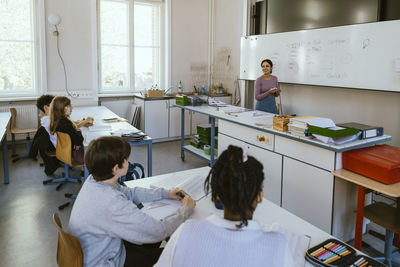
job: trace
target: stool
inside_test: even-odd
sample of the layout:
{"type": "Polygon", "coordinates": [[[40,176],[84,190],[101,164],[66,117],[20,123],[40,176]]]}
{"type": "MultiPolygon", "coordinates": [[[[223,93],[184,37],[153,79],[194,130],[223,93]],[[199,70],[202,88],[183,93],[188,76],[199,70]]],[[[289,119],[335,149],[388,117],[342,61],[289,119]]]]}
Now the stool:
{"type": "Polygon", "coordinates": [[[373,222],[382,227],[386,229],[385,244],[385,258],[377,259],[385,262],[389,267],[396,266],[400,266],[400,261],[392,261],[392,257],[399,253],[397,252],[393,254],[393,244],[394,234],[400,234],[400,208],[396,208],[382,202],[377,202],[364,207],[364,216],[373,222]]]}

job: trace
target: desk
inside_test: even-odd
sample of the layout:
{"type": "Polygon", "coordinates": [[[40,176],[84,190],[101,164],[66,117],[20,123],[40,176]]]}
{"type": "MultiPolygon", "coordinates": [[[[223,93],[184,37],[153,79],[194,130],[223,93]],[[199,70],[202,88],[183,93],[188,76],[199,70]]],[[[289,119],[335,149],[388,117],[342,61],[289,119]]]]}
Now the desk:
{"type": "MultiPolygon", "coordinates": [[[[283,209],[266,199],[263,199],[263,202],[259,204],[254,214],[254,218],[261,224],[270,224],[274,222],[277,222],[284,227],[294,232],[311,236],[311,242],[310,247],[314,246],[329,238],[332,238],[332,236],[309,223],[289,212],[283,209]]],[[[166,179],[170,181],[180,181],[185,177],[189,177],[197,175],[201,175],[203,176],[207,175],[210,169],[209,167],[198,168],[184,171],[160,175],[144,179],[140,179],[126,182],[127,186],[130,187],[140,186],[149,188],[150,183],[157,182],[166,179]]],[[[211,197],[206,197],[198,201],[194,212],[190,218],[199,220],[207,217],[212,214],[221,214],[224,212],[216,209],[211,201],[211,197]]],[[[314,266],[307,262],[306,262],[305,266],[314,266]]]]}
{"type": "MultiPolygon", "coordinates": [[[[245,148],[248,154],[255,157],[263,164],[265,176],[264,185],[264,195],[267,199],[325,231],[342,240],[348,240],[353,238],[352,229],[348,229],[348,225],[353,226],[356,218],[352,216],[356,201],[356,191],[353,186],[339,179],[335,180],[331,172],[342,168],[342,152],[369,146],[388,141],[392,138],[386,135],[362,140],[358,140],[342,145],[326,144],[316,140],[295,136],[289,133],[278,131],[272,128],[274,114],[251,110],[242,110],[232,107],[228,109],[202,105],[204,106],[176,106],[182,109],[181,113],[183,117],[185,110],[207,115],[212,119],[212,125],[216,124],[215,119],[218,119],[218,150],[219,154],[230,145],[245,148]],[[235,109],[239,112],[230,112],[235,109]],[[349,197],[345,197],[348,193],[349,197]]],[[[180,146],[182,146],[181,154],[182,158],[185,152],[189,150],[193,153],[197,152],[204,157],[204,152],[190,146],[183,146],[183,134],[180,146]]],[[[211,166],[214,161],[213,154],[209,160],[211,166]]],[[[184,119],[182,119],[182,130],[184,127],[184,119]]],[[[211,147],[211,152],[215,151],[211,147]]]]}
{"type": "Polygon", "coordinates": [[[355,227],[355,234],[354,247],[359,250],[361,249],[362,237],[362,233],[364,213],[365,199],[365,194],[368,193],[368,189],[374,191],[376,191],[389,196],[398,198],[400,195],[400,183],[397,183],[389,185],[384,184],[359,174],[343,169],[339,169],[341,170],[331,171],[334,176],[345,180],[358,185],[357,202],[356,222],[355,227]]]}
{"type": "Polygon", "coordinates": [[[4,183],[7,184],[9,183],[9,175],[8,162],[7,143],[7,128],[11,117],[11,113],[9,112],[0,112],[0,135],[3,148],[3,163],[4,179],[4,183]]]}
{"type": "MultiPolygon", "coordinates": [[[[114,113],[106,107],[102,106],[93,106],[91,107],[75,107],[71,115],[72,120],[76,121],[89,116],[94,118],[94,126],[109,125],[111,126],[111,130],[105,131],[91,131],[86,127],[82,127],[81,131],[84,138],[84,146],[86,147],[93,140],[99,137],[104,136],[110,136],[111,132],[130,133],[128,132],[138,131],[137,129],[127,122],[104,123],[101,119],[110,118],[119,118],[119,116],[114,113]]],[[[129,142],[130,146],[134,146],[147,145],[147,150],[148,158],[147,156],[148,168],[148,176],[152,176],[152,138],[148,136],[139,142],[129,142]]],[[[88,175],[86,168],[85,169],[85,177],[89,176],[88,175]]]]}

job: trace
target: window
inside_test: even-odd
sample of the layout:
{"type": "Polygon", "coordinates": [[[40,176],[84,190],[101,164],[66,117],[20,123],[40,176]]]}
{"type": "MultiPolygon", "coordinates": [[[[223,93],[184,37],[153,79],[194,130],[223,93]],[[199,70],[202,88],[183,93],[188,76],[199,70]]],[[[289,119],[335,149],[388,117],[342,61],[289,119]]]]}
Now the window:
{"type": "Polygon", "coordinates": [[[160,85],[161,79],[161,35],[160,31],[161,11],[161,1],[106,0],[99,0],[99,58],[100,66],[99,71],[100,93],[115,93],[132,92],[148,88],[150,88],[155,85],[160,85]]]}
{"type": "Polygon", "coordinates": [[[38,94],[41,87],[41,77],[43,65],[40,61],[40,46],[39,37],[38,16],[43,13],[39,11],[39,6],[43,7],[43,0],[0,0],[0,97],[25,96],[33,96],[38,94]]]}

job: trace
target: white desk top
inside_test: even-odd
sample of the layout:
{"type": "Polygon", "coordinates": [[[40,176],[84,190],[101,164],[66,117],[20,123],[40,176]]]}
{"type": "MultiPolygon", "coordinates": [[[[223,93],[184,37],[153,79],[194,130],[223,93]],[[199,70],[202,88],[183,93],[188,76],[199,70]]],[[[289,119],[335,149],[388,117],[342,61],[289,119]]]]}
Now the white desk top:
{"type": "MultiPolygon", "coordinates": [[[[254,214],[254,218],[261,224],[270,224],[274,222],[278,222],[282,226],[294,232],[311,236],[311,242],[310,247],[318,244],[329,238],[332,238],[332,236],[309,223],[289,212],[283,209],[266,199],[263,199],[263,202],[259,204],[254,214]]],[[[162,180],[167,179],[171,181],[176,181],[176,184],[185,179],[185,177],[189,177],[197,175],[207,175],[210,169],[209,167],[207,167],[194,169],[161,175],[151,177],[127,182],[126,183],[128,187],[136,187],[134,186],[148,187],[152,183],[162,180]]],[[[223,214],[223,211],[215,208],[210,197],[206,197],[198,201],[194,212],[191,217],[193,219],[203,219],[212,214],[223,214]]],[[[314,266],[307,262],[306,262],[305,266],[314,266]]]]}
{"type": "Polygon", "coordinates": [[[11,113],[9,112],[0,112],[0,137],[2,138],[5,133],[6,133],[8,124],[10,120],[11,116],[11,113]]]}
{"type": "Polygon", "coordinates": [[[391,140],[391,136],[385,135],[373,138],[356,140],[342,145],[326,144],[320,141],[311,139],[304,138],[290,134],[291,133],[278,131],[272,128],[272,119],[275,114],[254,110],[245,111],[245,112],[227,114],[226,112],[220,111],[218,107],[204,105],[200,106],[184,106],[174,105],[177,107],[211,116],[220,119],[228,121],[252,128],[267,132],[288,138],[305,143],[323,148],[337,152],[342,152],[368,146],[374,144],[384,142],[391,140]],[[256,123],[266,124],[264,126],[257,126],[256,123]]]}
{"type": "MultiPolygon", "coordinates": [[[[137,132],[140,131],[127,122],[122,122],[104,123],[101,119],[112,118],[121,118],[106,107],[102,106],[92,106],[90,107],[77,107],[73,108],[71,115],[71,119],[75,121],[80,120],[87,117],[94,117],[94,126],[102,126],[106,125],[111,126],[111,130],[101,131],[91,131],[86,127],[82,127],[81,131],[84,138],[84,145],[87,146],[90,142],[92,140],[101,136],[109,136],[113,134],[118,135],[125,133],[137,132]]],[[[151,137],[146,136],[145,140],[151,140],[151,137]]]]}

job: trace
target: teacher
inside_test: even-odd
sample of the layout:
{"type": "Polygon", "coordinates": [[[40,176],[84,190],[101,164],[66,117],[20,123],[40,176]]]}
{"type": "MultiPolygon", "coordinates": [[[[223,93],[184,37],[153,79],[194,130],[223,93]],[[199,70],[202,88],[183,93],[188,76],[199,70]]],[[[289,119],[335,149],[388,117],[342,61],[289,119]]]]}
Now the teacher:
{"type": "Polygon", "coordinates": [[[256,80],[255,89],[255,97],[257,101],[256,106],[256,110],[277,114],[277,109],[276,104],[275,97],[279,96],[280,92],[278,88],[278,80],[276,76],[271,75],[273,67],[273,63],[270,59],[266,59],[261,62],[261,64],[263,75],[256,80]]]}

